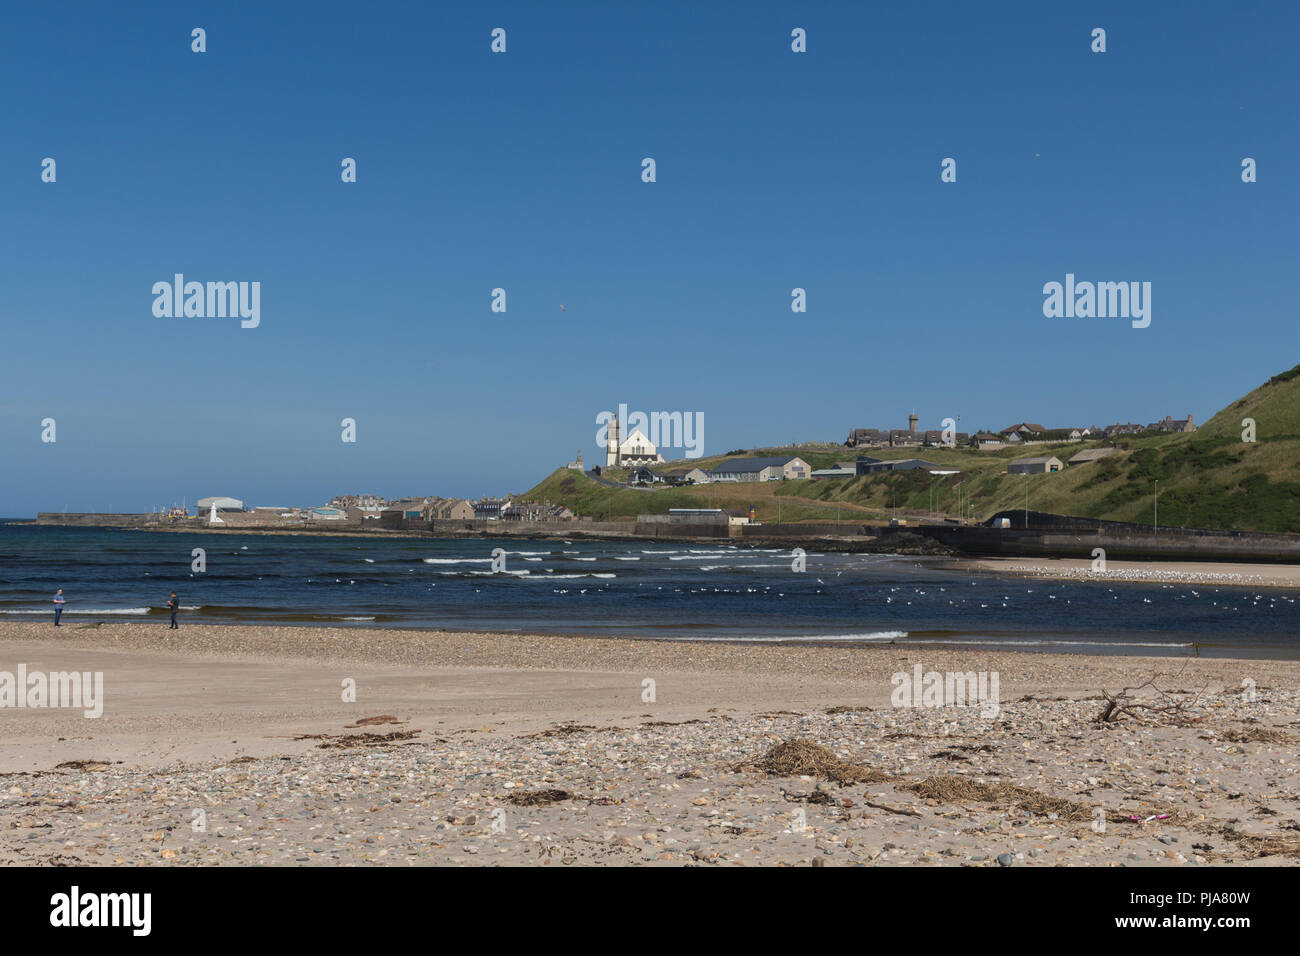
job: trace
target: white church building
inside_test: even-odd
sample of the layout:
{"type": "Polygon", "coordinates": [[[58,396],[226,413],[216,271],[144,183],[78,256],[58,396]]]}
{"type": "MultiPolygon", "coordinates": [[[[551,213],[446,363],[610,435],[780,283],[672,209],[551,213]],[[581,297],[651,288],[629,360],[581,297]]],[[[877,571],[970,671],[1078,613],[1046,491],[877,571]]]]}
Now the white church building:
{"type": "Polygon", "coordinates": [[[635,429],[624,439],[620,439],[620,424],[616,416],[609,420],[607,436],[606,467],[626,467],[661,463],[665,461],[641,429],[635,429]]]}

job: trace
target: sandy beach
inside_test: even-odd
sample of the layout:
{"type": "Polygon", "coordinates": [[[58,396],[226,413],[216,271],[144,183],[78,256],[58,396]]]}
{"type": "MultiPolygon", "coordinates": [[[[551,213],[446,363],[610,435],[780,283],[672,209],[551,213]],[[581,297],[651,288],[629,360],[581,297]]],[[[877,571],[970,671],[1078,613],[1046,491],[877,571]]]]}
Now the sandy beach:
{"type": "Polygon", "coordinates": [[[1276,564],[1252,564],[1241,562],[1164,562],[1107,560],[1104,571],[1094,570],[1091,559],[1010,557],[970,559],[962,564],[976,569],[1012,576],[1061,580],[1076,580],[1189,585],[1288,588],[1300,589],[1300,565],[1276,564]]]}
{"type": "Polygon", "coordinates": [[[1081,656],[872,646],[749,645],[360,629],[182,626],[109,623],[98,627],[0,622],[0,672],[103,672],[102,717],[67,708],[0,708],[0,863],[165,865],[260,864],[1047,865],[1293,865],[1300,856],[1300,784],[1295,775],[1300,731],[1300,662],[1081,656]],[[998,707],[891,706],[892,675],[913,673],[923,671],[997,674],[998,707]],[[1104,697],[1155,678],[1132,699],[1158,707],[1099,724],[1104,697]],[[345,682],[355,682],[355,702],[344,700],[345,682]]]}

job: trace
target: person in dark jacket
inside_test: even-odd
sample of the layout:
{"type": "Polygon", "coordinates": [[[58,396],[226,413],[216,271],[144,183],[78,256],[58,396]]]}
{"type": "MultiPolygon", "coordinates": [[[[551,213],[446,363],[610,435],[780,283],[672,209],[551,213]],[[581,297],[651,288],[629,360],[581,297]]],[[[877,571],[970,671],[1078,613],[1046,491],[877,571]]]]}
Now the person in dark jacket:
{"type": "Polygon", "coordinates": [[[169,629],[178,629],[177,618],[177,614],[179,607],[179,601],[176,592],[171,592],[167,605],[170,610],[170,625],[169,629]]]}

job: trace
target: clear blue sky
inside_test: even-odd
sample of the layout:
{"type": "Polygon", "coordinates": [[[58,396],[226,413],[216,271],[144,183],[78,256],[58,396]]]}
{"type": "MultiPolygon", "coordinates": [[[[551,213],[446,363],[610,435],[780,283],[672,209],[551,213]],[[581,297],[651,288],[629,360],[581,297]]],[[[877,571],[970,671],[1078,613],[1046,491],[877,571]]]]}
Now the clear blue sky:
{"type": "Polygon", "coordinates": [[[468,495],[525,490],[580,449],[596,462],[595,414],[625,401],[631,409],[704,413],[706,454],[792,440],[843,439],[851,427],[902,427],[914,407],[926,428],[960,414],[963,431],[1027,420],[1055,426],[1208,415],[1297,360],[1298,5],[1293,3],[1023,4],[704,4],[156,3],[11,4],[0,37],[0,289],[0,515],[30,515],[39,510],[137,510],[224,493],[254,504],[315,504],[339,492],[468,495]],[[1121,319],[1045,319],[1041,286],[1070,272],[1093,281],[1151,281],[1154,321],[1142,331],[1121,319]],[[229,319],[155,318],[151,286],[179,271],[194,281],[261,281],[261,327],[229,319]],[[343,156],[358,160],[358,183],[339,181],[343,156]],[[807,289],[808,313],[791,314],[791,288],[807,289]],[[357,419],[358,443],[340,442],[341,418],[357,419]],[[958,182],[940,183],[942,158],[958,160],[958,182]],[[489,52],[492,28],[507,29],[507,53],[489,52]],[[807,29],[808,53],[790,52],[792,28],[807,29]],[[1240,161],[1257,159],[1259,182],[1241,183],[1240,161]],[[207,53],[191,53],[191,28],[207,29],[207,53]],[[508,312],[489,311],[492,288],[507,289],[508,312]],[[1107,53],[1090,52],[1092,28],[1107,29],[1107,53]],[[57,419],[57,443],[39,441],[44,417],[57,419]],[[57,160],[57,183],[39,180],[45,156],[57,160]],[[657,183],[640,181],[645,156],[657,160],[657,183]]]}

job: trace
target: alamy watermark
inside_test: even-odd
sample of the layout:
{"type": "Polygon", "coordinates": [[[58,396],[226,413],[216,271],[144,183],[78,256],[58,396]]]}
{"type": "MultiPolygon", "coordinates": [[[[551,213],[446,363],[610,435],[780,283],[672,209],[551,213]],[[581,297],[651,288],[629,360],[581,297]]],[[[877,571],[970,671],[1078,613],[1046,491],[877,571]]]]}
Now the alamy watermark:
{"type": "Polygon", "coordinates": [[[151,912],[152,894],[147,892],[115,893],[82,893],[78,885],[72,885],[68,893],[56,893],[50,897],[51,910],[49,921],[51,926],[59,928],[92,927],[107,927],[130,928],[135,937],[149,936],[151,929],[151,912]]]}
{"type": "Polygon", "coordinates": [[[1076,282],[1074,273],[1067,273],[1064,284],[1054,281],[1045,283],[1042,290],[1044,296],[1043,315],[1050,318],[1067,317],[1092,318],[1129,318],[1133,328],[1147,328],[1151,322],[1151,282],[1076,282]]]}
{"type": "Polygon", "coordinates": [[[891,694],[891,706],[898,708],[927,708],[980,706],[980,716],[987,718],[997,717],[1000,713],[999,672],[924,672],[921,664],[917,663],[912,674],[897,672],[890,678],[894,689],[891,694]]]}
{"type": "Polygon", "coordinates": [[[596,442],[602,448],[608,447],[611,428],[616,424],[620,430],[616,433],[620,443],[626,442],[634,432],[640,431],[656,450],[667,448],[684,448],[684,458],[692,459],[702,457],[704,424],[702,412],[654,411],[648,414],[640,411],[629,412],[626,403],[620,403],[617,414],[609,411],[598,412],[595,419],[597,425],[596,442]]]}
{"type": "Polygon", "coordinates": [[[260,323],[260,282],[186,282],[183,275],[177,273],[171,283],[165,280],[153,283],[152,294],[156,297],[153,306],[153,316],[160,318],[214,318],[239,317],[241,328],[256,328],[260,323]]]}
{"type": "Polygon", "coordinates": [[[26,664],[19,664],[16,672],[0,671],[0,708],[55,708],[82,709],[85,717],[89,719],[100,718],[103,712],[103,672],[57,672],[28,671],[26,664]]]}

